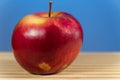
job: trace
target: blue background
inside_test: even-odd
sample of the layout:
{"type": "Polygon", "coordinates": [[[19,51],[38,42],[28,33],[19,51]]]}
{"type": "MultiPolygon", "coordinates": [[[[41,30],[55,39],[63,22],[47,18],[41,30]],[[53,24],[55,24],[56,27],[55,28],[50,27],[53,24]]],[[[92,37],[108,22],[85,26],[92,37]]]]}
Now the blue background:
{"type": "MultiPolygon", "coordinates": [[[[53,0],[53,11],[63,11],[67,12],[71,14],[78,19],[82,26],[83,26],[84,36],[84,41],[82,49],[82,51],[92,51],[96,52],[96,51],[100,52],[115,51],[120,51],[120,0],[62,0],[64,1],[58,0],[53,0]]],[[[23,17],[28,14],[40,11],[48,11],[48,4],[49,0],[0,0],[0,51],[10,51],[12,50],[11,45],[11,38],[12,32],[17,22],[23,17]]]]}

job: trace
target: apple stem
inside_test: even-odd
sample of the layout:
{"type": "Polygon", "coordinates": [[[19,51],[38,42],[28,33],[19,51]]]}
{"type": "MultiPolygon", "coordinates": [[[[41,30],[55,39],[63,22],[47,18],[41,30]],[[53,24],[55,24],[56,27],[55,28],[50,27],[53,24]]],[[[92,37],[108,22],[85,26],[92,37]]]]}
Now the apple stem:
{"type": "Polygon", "coordinates": [[[51,13],[52,7],[52,1],[50,1],[49,4],[49,17],[51,17],[51,13]]]}

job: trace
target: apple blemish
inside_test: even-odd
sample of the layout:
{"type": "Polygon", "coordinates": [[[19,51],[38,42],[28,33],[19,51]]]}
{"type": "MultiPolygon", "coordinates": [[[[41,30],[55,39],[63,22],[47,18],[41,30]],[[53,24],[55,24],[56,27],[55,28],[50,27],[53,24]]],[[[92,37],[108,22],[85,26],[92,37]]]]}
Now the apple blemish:
{"type": "Polygon", "coordinates": [[[40,69],[41,69],[46,72],[50,71],[51,68],[50,65],[44,62],[38,65],[40,69]]]}
{"type": "Polygon", "coordinates": [[[65,68],[69,65],[65,64],[62,68],[64,69],[65,68]]]}

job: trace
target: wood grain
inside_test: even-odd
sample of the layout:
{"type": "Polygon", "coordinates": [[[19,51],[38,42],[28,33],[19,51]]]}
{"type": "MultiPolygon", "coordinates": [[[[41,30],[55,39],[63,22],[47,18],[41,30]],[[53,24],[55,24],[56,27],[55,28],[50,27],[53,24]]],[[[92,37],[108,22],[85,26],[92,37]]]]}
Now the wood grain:
{"type": "Polygon", "coordinates": [[[13,53],[9,52],[1,52],[0,55],[0,80],[14,80],[18,79],[22,80],[105,80],[120,80],[120,54],[119,52],[107,53],[80,53],[76,59],[68,68],[61,72],[57,74],[51,75],[45,75],[47,76],[39,75],[34,75],[29,73],[19,66],[19,65],[16,61],[13,55],[13,53]]]}

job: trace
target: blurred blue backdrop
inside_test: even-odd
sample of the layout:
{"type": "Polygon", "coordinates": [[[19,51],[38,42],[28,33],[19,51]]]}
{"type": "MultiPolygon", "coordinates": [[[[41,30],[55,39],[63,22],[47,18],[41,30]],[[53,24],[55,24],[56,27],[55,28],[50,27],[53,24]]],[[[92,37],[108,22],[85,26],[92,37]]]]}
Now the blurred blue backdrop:
{"type": "MultiPolygon", "coordinates": [[[[79,21],[83,27],[84,35],[84,41],[82,49],[82,51],[104,51],[102,52],[109,51],[120,51],[120,0],[63,0],[65,1],[57,0],[53,0],[53,11],[64,11],[69,13],[76,17],[79,21]]],[[[40,11],[48,11],[48,4],[49,0],[0,0],[0,51],[10,51],[12,50],[11,45],[11,38],[12,32],[17,22],[23,17],[28,14],[40,11]]]]}

